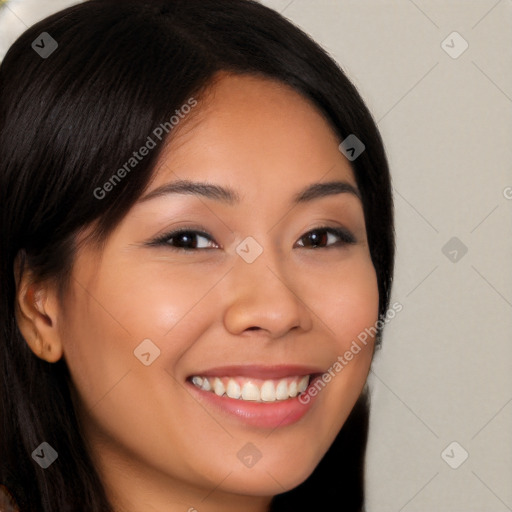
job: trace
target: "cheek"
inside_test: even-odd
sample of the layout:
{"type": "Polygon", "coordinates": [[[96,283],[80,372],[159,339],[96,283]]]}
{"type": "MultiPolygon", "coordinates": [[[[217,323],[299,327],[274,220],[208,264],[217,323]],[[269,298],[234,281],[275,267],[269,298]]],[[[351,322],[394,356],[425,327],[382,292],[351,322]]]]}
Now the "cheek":
{"type": "MultiPolygon", "coordinates": [[[[109,312],[129,331],[138,339],[151,338],[160,339],[166,337],[173,329],[186,320],[190,312],[198,307],[203,307],[202,299],[221,277],[213,272],[198,272],[191,266],[179,266],[165,261],[143,261],[138,263],[118,261],[114,269],[105,267],[98,279],[102,284],[98,292],[110,306],[109,312]]],[[[208,312],[204,311],[207,318],[208,312]]]]}
{"type": "Polygon", "coordinates": [[[359,335],[375,325],[378,319],[379,305],[379,296],[376,272],[369,257],[355,258],[327,275],[321,276],[321,281],[317,281],[315,287],[313,282],[310,283],[307,291],[308,303],[318,318],[324,325],[328,333],[332,334],[339,354],[341,354],[349,348],[353,340],[357,340],[359,335]]]}
{"type": "Polygon", "coordinates": [[[201,335],[211,320],[205,312],[201,299],[216,281],[211,277],[200,280],[192,273],[160,272],[154,275],[147,268],[131,266],[130,271],[119,264],[114,268],[104,264],[93,280],[83,276],[77,276],[84,286],[78,286],[67,306],[66,322],[60,326],[65,355],[79,398],[80,413],[89,437],[101,442],[105,439],[115,439],[124,447],[133,448],[140,460],[153,457],[156,464],[169,468],[168,453],[174,451],[181,464],[186,467],[175,446],[187,438],[190,423],[181,420],[187,410],[203,412],[171,375],[180,358],[201,335]],[[160,354],[150,365],[146,366],[135,356],[134,352],[145,339],[152,340],[160,354]],[[161,445],[164,437],[170,445],[161,445]],[[197,313],[199,303],[202,308],[201,314],[197,313]]]}
{"type": "Polygon", "coordinates": [[[310,396],[321,395],[327,410],[331,411],[331,423],[333,430],[339,429],[348,415],[364,386],[371,365],[379,308],[379,296],[376,272],[369,257],[358,257],[346,262],[335,271],[331,271],[328,276],[317,276],[322,286],[311,287],[307,292],[311,301],[307,303],[315,313],[327,339],[322,347],[329,356],[325,373],[320,377],[320,381],[310,396]],[[327,387],[330,391],[325,393],[327,387]]]}
{"type": "Polygon", "coordinates": [[[99,403],[106,392],[114,387],[133,364],[133,349],[136,340],[129,330],[112,314],[113,305],[110,301],[106,301],[95,289],[85,289],[77,288],[73,298],[67,305],[65,322],[60,326],[61,337],[63,341],[64,355],[75,385],[84,404],[88,408],[93,408],[99,403]]]}
{"type": "Polygon", "coordinates": [[[172,265],[148,264],[132,265],[118,259],[115,265],[109,265],[107,257],[93,278],[84,271],[75,277],[81,285],[77,285],[73,296],[68,304],[65,324],[61,325],[61,334],[64,344],[65,357],[77,387],[87,405],[94,405],[129,371],[146,368],[134,353],[144,340],[149,339],[154,345],[150,355],[159,354],[151,368],[170,369],[202,334],[218,313],[213,302],[203,299],[220,278],[216,273],[195,272],[182,269],[178,272],[172,265]]]}

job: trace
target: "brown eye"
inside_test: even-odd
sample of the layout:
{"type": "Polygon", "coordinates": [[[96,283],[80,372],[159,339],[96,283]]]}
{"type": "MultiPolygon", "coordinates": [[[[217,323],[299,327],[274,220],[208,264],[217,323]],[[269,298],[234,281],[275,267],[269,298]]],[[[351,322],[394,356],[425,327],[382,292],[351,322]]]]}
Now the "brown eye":
{"type": "Polygon", "coordinates": [[[216,248],[218,247],[211,237],[205,232],[189,229],[179,230],[164,234],[155,240],[149,243],[149,245],[156,246],[162,246],[178,250],[199,250],[216,248]]]}
{"type": "Polygon", "coordinates": [[[348,232],[342,229],[336,228],[326,228],[317,228],[310,231],[301,237],[303,243],[298,245],[301,247],[308,248],[325,248],[333,246],[342,246],[355,243],[354,237],[348,232]]]}
{"type": "Polygon", "coordinates": [[[172,246],[177,248],[186,249],[202,249],[211,248],[211,240],[209,236],[195,231],[181,231],[174,234],[168,238],[167,243],[172,246]]]}

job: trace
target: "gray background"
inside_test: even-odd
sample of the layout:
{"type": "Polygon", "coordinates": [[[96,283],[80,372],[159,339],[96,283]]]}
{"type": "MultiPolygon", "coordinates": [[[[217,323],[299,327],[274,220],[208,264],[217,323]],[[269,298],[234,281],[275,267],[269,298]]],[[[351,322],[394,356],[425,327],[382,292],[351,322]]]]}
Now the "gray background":
{"type": "MultiPolygon", "coordinates": [[[[382,350],[377,353],[370,378],[372,409],[367,465],[367,512],[477,512],[512,512],[512,322],[512,242],[510,216],[512,209],[512,0],[331,0],[266,0],[262,2],[284,14],[318,41],[339,63],[358,88],[378,122],[387,150],[394,183],[397,241],[397,260],[392,302],[399,301],[404,308],[386,328],[382,350]],[[467,41],[468,48],[458,56],[467,41]]],[[[24,27],[71,2],[62,1],[14,2],[0,12],[0,57],[24,27]]]]}

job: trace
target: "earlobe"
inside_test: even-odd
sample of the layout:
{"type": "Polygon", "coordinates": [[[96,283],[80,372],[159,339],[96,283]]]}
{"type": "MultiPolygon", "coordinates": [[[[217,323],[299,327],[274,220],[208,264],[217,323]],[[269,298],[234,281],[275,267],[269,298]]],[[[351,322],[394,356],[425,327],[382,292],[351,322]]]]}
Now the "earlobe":
{"type": "MultiPolygon", "coordinates": [[[[58,304],[56,292],[44,283],[36,283],[31,278],[30,272],[21,270],[21,278],[17,279],[16,306],[16,320],[20,331],[33,353],[38,357],[49,362],[56,362],[62,357],[63,351],[61,340],[57,326],[58,304]]],[[[20,276],[16,271],[15,275],[20,276]]]]}

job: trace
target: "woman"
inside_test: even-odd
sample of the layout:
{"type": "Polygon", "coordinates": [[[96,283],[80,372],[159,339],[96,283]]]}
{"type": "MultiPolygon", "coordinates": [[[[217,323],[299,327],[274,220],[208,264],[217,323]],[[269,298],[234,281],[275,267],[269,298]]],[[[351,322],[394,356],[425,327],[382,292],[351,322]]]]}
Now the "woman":
{"type": "Polygon", "coordinates": [[[1,270],[2,455],[2,480],[24,511],[231,511],[362,510],[364,457],[368,416],[364,384],[389,304],[394,248],[390,177],[379,133],[359,94],[330,57],[298,29],[276,13],[255,2],[243,0],[175,0],[139,1],[93,0],[62,11],[30,28],[13,44],[0,68],[1,270]]]}

